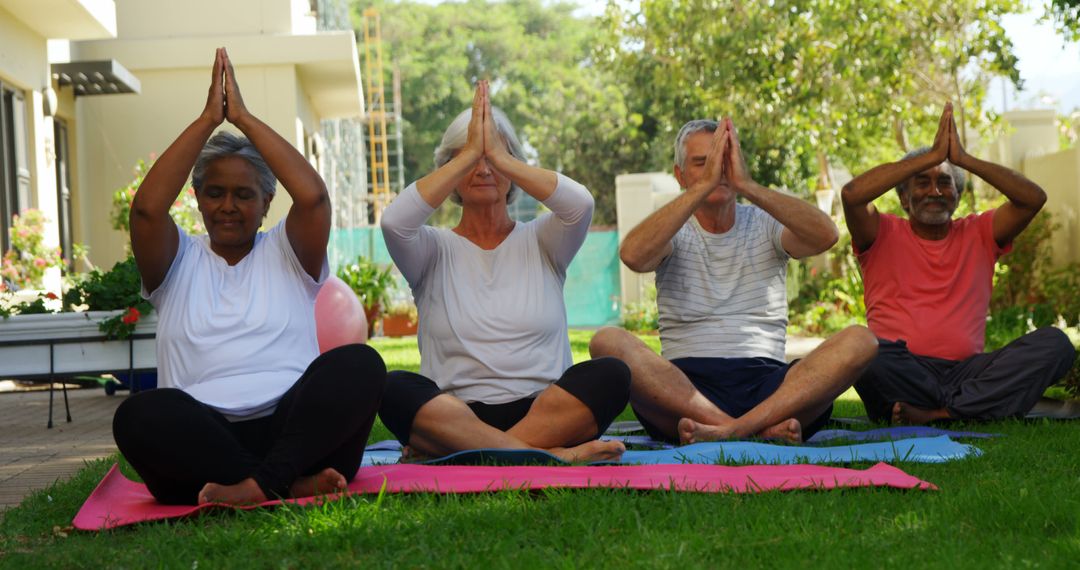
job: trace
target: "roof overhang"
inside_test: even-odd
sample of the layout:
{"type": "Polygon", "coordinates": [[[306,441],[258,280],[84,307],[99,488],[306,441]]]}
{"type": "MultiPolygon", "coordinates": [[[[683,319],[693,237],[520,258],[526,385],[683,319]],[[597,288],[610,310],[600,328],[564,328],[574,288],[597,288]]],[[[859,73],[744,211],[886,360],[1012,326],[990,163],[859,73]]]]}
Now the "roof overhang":
{"type": "Polygon", "coordinates": [[[139,93],[141,88],[139,80],[118,62],[112,59],[100,61],[85,61],[51,64],[52,77],[62,86],[72,85],[75,96],[99,95],[123,93],[139,93]]]}
{"type": "Polygon", "coordinates": [[[116,7],[113,0],[0,0],[0,8],[10,13],[17,19],[41,35],[49,39],[90,40],[94,39],[113,38],[117,36],[116,7]]]}
{"type": "Polygon", "coordinates": [[[359,118],[364,111],[362,86],[356,42],[351,31],[301,35],[216,36],[212,37],[85,41],[72,45],[72,56],[80,59],[93,60],[113,58],[123,61],[126,67],[135,72],[188,68],[210,68],[215,47],[226,46],[234,66],[296,65],[298,77],[316,112],[322,118],[359,118]]]}

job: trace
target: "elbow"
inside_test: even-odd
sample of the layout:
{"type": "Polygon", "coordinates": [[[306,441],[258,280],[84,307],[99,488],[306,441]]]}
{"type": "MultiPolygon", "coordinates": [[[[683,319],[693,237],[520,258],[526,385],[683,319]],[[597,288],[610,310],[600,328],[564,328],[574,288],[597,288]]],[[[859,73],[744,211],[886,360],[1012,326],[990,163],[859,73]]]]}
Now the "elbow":
{"type": "Polygon", "coordinates": [[[840,194],[842,203],[845,205],[849,205],[853,204],[857,190],[853,183],[855,181],[850,181],[842,187],[840,194]]]}
{"type": "Polygon", "coordinates": [[[1040,187],[1036,186],[1031,208],[1037,212],[1043,208],[1047,201],[1047,195],[1045,191],[1040,187]]]}
{"type": "Polygon", "coordinates": [[[633,271],[639,273],[643,273],[647,272],[645,261],[632,253],[624,244],[619,251],[619,257],[623,264],[633,271]]]}

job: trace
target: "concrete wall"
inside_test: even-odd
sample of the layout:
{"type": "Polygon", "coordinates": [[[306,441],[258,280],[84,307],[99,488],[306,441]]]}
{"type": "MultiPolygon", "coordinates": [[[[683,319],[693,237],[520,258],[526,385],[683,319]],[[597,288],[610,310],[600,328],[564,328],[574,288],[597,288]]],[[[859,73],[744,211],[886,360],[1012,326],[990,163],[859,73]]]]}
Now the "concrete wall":
{"type": "MultiPolygon", "coordinates": [[[[677,196],[680,190],[678,182],[671,174],[655,172],[623,175],[616,176],[616,212],[618,224],[618,236],[620,245],[627,233],[653,212],[677,196]]],[[[644,274],[636,273],[620,263],[620,284],[622,304],[639,301],[646,286],[654,281],[653,273],[644,274]]]]}
{"type": "Polygon", "coordinates": [[[1074,148],[1059,152],[1060,142],[1055,122],[1057,113],[1052,110],[1007,111],[1003,116],[1010,129],[1009,134],[990,144],[989,159],[1017,170],[1040,185],[1046,191],[1048,199],[1044,210],[1052,214],[1055,221],[1062,226],[1052,237],[1053,261],[1054,266],[1080,261],[1080,154],[1080,149],[1074,148]]]}
{"type": "Polygon", "coordinates": [[[1048,198],[1045,209],[1053,214],[1055,220],[1061,227],[1052,235],[1051,243],[1053,250],[1053,265],[1058,266],[1074,262],[1080,264],[1080,147],[1045,155],[1027,158],[1023,164],[1023,172],[1046,191],[1048,198]]]}
{"type": "Polygon", "coordinates": [[[306,0],[166,0],[116,0],[118,37],[122,39],[157,39],[177,37],[236,35],[310,34],[315,32],[315,18],[310,13],[310,3],[306,0]]]}

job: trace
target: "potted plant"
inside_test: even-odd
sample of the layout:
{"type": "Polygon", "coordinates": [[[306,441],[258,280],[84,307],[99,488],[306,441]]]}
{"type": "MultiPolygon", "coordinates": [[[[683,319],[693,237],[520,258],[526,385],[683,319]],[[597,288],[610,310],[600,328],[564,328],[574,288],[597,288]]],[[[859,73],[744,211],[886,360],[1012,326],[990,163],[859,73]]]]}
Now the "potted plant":
{"type": "Polygon", "coordinates": [[[149,303],[139,296],[140,283],[133,259],[129,258],[106,273],[96,269],[71,287],[62,300],[53,292],[40,292],[35,299],[18,303],[0,303],[0,364],[0,375],[17,378],[44,377],[52,375],[68,375],[123,372],[132,369],[156,369],[156,316],[151,313],[149,303]],[[139,338],[128,340],[133,334],[139,338]]]}
{"type": "Polygon", "coordinates": [[[390,337],[398,337],[416,335],[418,328],[418,318],[417,309],[413,303],[407,300],[394,301],[389,305],[384,313],[382,323],[384,335],[390,337]]]}
{"type": "Polygon", "coordinates": [[[389,294],[397,286],[390,266],[382,267],[360,255],[355,263],[343,266],[337,271],[337,276],[349,286],[359,298],[364,309],[368,325],[368,334],[369,338],[374,335],[375,326],[381,307],[388,306],[389,294]]]}

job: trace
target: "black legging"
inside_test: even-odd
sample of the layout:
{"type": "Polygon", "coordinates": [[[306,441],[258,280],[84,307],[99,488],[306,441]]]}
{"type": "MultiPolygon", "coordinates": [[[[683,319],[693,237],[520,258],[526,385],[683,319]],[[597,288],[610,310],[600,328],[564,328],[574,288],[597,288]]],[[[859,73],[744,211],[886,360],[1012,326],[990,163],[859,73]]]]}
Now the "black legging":
{"type": "Polygon", "coordinates": [[[315,359],[296,383],[284,394],[272,415],[252,420],[233,422],[179,389],[156,389],[132,395],[118,407],[113,420],[113,435],[121,452],[142,478],[152,495],[163,504],[196,504],[199,491],[208,481],[230,486],[252,476],[268,498],[288,496],[288,488],[298,477],[316,474],[330,466],[350,480],[359,468],[367,440],[381,400],[387,370],[378,352],[366,345],[348,345],[329,351],[315,359]]]}

